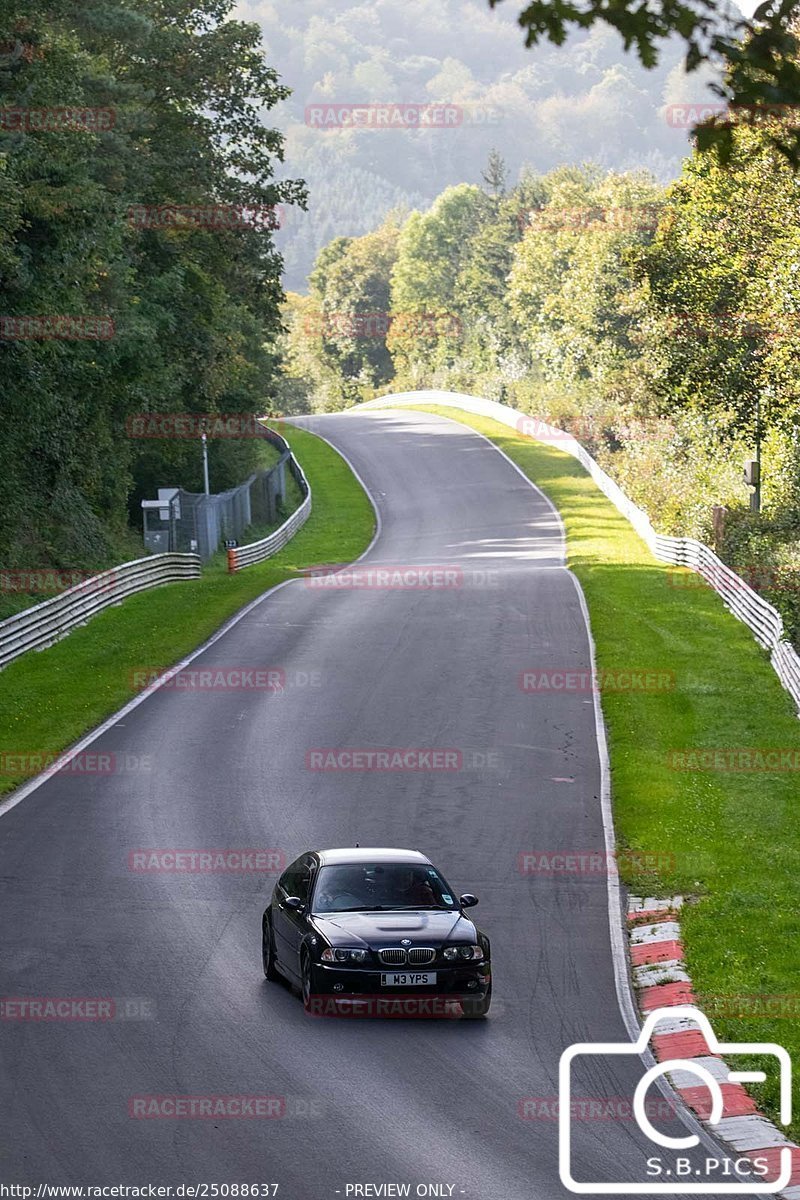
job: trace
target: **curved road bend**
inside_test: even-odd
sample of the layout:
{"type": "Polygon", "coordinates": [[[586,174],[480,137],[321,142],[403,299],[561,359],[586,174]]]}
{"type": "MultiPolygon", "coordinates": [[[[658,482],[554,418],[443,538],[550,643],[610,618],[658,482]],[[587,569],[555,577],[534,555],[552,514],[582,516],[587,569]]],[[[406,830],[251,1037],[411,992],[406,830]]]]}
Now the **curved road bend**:
{"type": "MultiPolygon", "coordinates": [[[[153,769],[52,777],[1,819],[0,872],[5,883],[3,995],[144,998],[152,1020],[0,1022],[0,1179],[18,1184],[280,1182],[279,1197],[334,1200],[351,1183],[441,1183],[474,1200],[546,1200],[567,1195],[558,1179],[555,1102],[560,1051],[575,1040],[627,1040],[615,997],[603,875],[521,873],[517,858],[526,851],[603,851],[598,754],[590,693],[524,694],[517,681],[522,669],[590,668],[590,652],[576,588],[564,567],[561,531],[553,509],[483,439],[453,422],[409,411],[328,417],[320,428],[351,459],[379,507],[383,531],[361,565],[445,566],[462,573],[455,588],[319,590],[297,580],[266,598],[191,667],[277,667],[287,672],[284,692],[158,690],[101,736],[91,749],[118,757],[150,755],[153,769]],[[493,938],[495,1004],[489,1021],[331,1020],[307,1016],[288,989],[264,983],[259,958],[260,915],[275,878],[249,874],[161,874],[130,871],[129,854],[138,848],[280,847],[291,859],[307,847],[356,843],[418,847],[438,863],[455,888],[479,893],[478,920],[493,938]],[[283,1119],[131,1119],[130,1096],[175,1094],[284,1095],[283,1119]],[[452,747],[462,751],[461,770],[405,772],[309,771],[305,757],[311,748],[452,747]]],[[[651,1147],[629,1119],[580,1121],[575,1132],[575,1172],[580,1178],[639,1179],[651,1147]]],[[[583,1097],[630,1097],[635,1075],[613,1064],[582,1079],[583,1097]]]]}

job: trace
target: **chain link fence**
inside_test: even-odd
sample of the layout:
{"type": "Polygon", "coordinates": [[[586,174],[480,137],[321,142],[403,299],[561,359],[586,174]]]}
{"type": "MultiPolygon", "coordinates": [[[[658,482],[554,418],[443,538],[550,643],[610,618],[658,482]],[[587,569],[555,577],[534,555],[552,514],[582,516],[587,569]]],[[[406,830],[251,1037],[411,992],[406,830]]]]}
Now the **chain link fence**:
{"type": "Polygon", "coordinates": [[[253,473],[243,484],[224,492],[210,495],[191,493],[181,488],[160,488],[158,500],[142,501],[145,547],[153,553],[196,552],[204,562],[209,559],[225,541],[237,541],[245,529],[252,525],[263,526],[276,524],[284,514],[286,494],[286,465],[292,466],[290,450],[283,438],[266,429],[264,437],[279,448],[282,456],[272,468],[253,473]]]}

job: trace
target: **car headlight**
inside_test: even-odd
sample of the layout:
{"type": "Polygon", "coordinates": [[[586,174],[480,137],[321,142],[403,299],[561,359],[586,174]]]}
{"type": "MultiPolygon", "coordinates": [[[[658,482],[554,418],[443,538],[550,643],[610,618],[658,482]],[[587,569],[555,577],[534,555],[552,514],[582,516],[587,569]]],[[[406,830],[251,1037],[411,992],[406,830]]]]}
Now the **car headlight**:
{"type": "Polygon", "coordinates": [[[332,947],[324,950],[321,956],[321,960],[325,962],[345,963],[348,962],[363,962],[366,957],[366,950],[362,949],[356,949],[332,947]]]}
{"type": "Polygon", "coordinates": [[[459,945],[457,946],[449,946],[444,949],[443,954],[444,958],[450,961],[456,960],[465,961],[470,961],[481,960],[484,956],[482,948],[478,945],[459,945]]]}

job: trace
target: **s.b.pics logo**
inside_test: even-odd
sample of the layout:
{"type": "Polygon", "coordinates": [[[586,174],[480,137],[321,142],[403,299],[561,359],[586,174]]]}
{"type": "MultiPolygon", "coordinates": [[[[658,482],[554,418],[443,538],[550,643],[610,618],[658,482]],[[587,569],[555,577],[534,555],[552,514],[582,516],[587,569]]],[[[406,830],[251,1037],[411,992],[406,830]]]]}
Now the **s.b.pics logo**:
{"type": "Polygon", "coordinates": [[[743,1094],[742,1083],[766,1081],[766,1072],[746,1063],[741,1070],[729,1068],[726,1057],[758,1056],[758,1060],[773,1059],[778,1072],[781,1124],[788,1126],[791,1120],[791,1062],[786,1049],[774,1043],[719,1043],[706,1016],[691,1005],[655,1009],[647,1017],[636,1043],[578,1043],[563,1052],[559,1070],[559,1167],[562,1184],[572,1193],[616,1195],[776,1194],[788,1186],[792,1178],[794,1149],[777,1129],[757,1117],[745,1118],[764,1125],[772,1135],[764,1152],[744,1148],[738,1158],[721,1152],[713,1158],[700,1148],[700,1137],[687,1125],[679,1135],[655,1126],[649,1092],[660,1077],[668,1077],[679,1094],[703,1092],[702,1118],[708,1129],[737,1146],[741,1142],[729,1126],[738,1124],[729,1107],[734,1092],[743,1094]],[[572,1098],[589,1079],[596,1086],[602,1059],[607,1060],[605,1074],[614,1094],[630,1092],[632,1116],[645,1137],[640,1180],[576,1180],[573,1142],[576,1130],[572,1098]],[[644,1070],[641,1060],[654,1033],[681,1033],[680,1044],[692,1026],[703,1053],[693,1050],[694,1057],[665,1058],[644,1070]]]}

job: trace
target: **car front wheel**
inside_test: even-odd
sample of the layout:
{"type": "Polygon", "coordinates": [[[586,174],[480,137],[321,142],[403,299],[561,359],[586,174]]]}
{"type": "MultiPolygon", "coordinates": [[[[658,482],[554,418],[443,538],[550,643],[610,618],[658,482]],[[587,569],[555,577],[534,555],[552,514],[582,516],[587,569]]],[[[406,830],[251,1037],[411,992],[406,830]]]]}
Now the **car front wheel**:
{"type": "Polygon", "coordinates": [[[265,913],[262,922],[262,956],[264,977],[271,982],[279,981],[281,977],[275,964],[274,937],[271,918],[265,913]]]}

